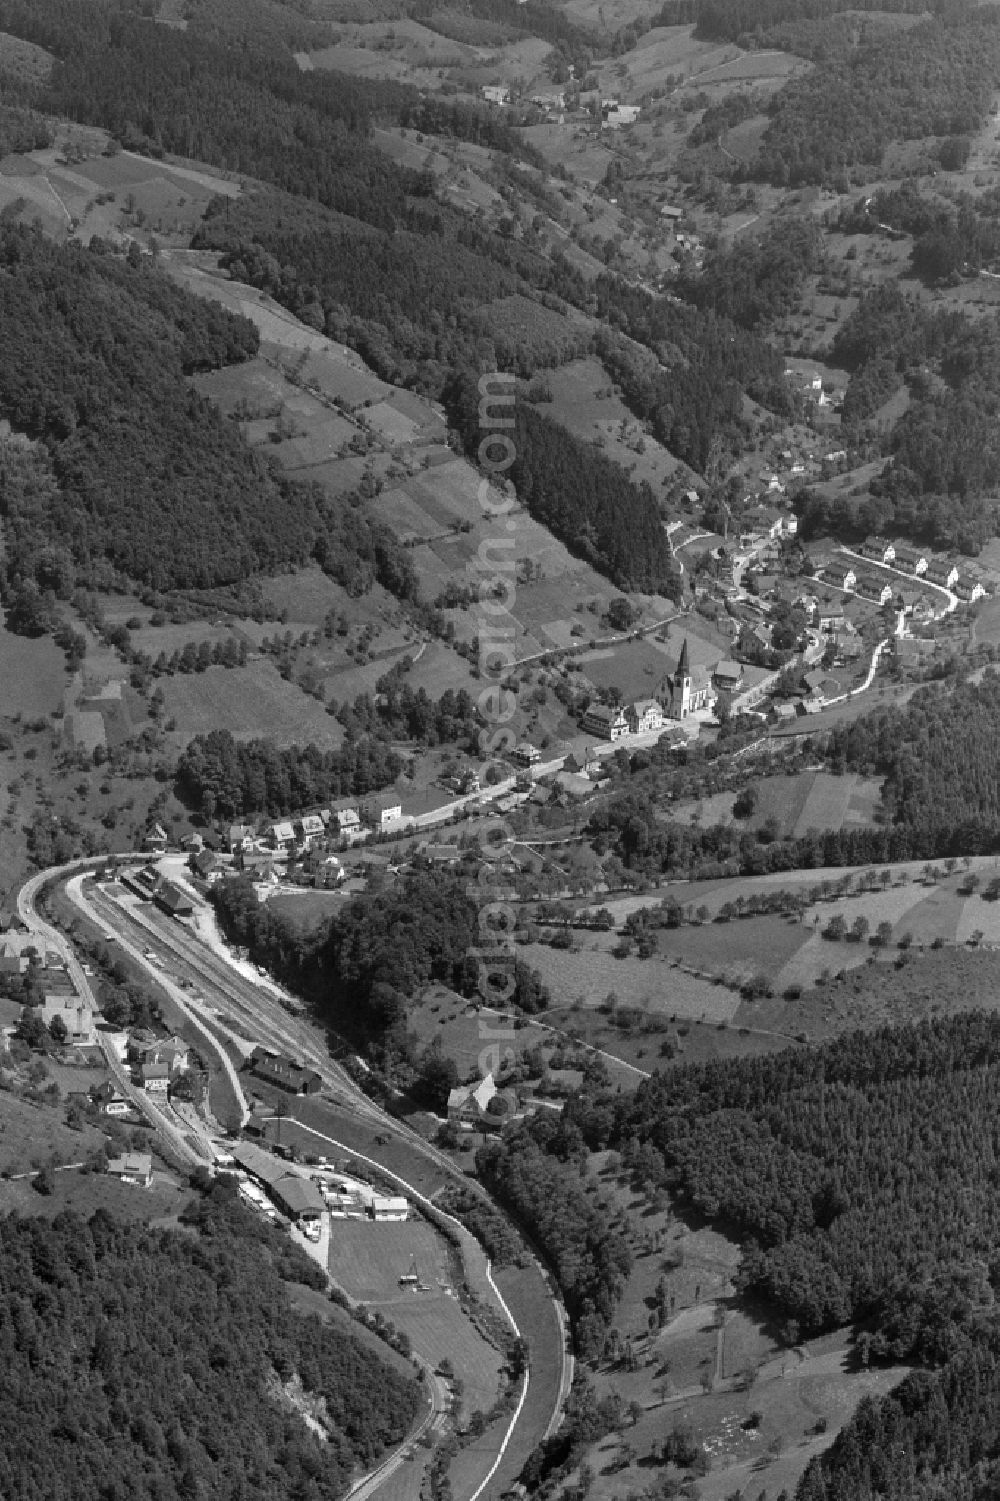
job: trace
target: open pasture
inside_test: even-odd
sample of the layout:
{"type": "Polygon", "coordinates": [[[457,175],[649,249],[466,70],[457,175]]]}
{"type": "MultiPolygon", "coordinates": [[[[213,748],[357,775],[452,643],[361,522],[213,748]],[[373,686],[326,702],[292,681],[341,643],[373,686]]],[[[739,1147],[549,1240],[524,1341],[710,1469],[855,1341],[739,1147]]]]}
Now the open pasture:
{"type": "Polygon", "coordinates": [[[681,75],[686,83],[710,74],[724,64],[747,56],[736,44],[699,41],[694,35],[694,25],[668,27],[653,27],[641,38],[636,46],[619,57],[602,63],[598,69],[602,94],[616,93],[629,99],[670,87],[669,80],[681,75]]]}
{"type": "Polygon", "coordinates": [[[521,955],[539,974],[550,989],[554,1007],[579,1004],[584,1008],[598,1007],[612,992],[620,1005],[632,1007],[659,1018],[677,1017],[715,1021],[731,1021],[739,1005],[739,995],[707,980],[689,975],[658,960],[618,959],[600,945],[599,940],[587,934],[575,950],[557,950],[542,944],[523,945],[521,955]]]}
{"type": "MultiPolygon", "coordinates": [[[[5,1090],[0,1099],[0,1172],[20,1172],[40,1168],[48,1164],[63,1164],[79,1162],[106,1144],[104,1134],[95,1127],[87,1126],[80,1132],[72,1130],[63,1123],[61,1107],[33,1104],[5,1090]]],[[[76,1087],[86,1089],[88,1081],[83,1081],[76,1087]]],[[[40,1197],[32,1192],[31,1199],[40,1197]]]]}
{"type": "Polygon", "coordinates": [[[59,707],[67,681],[67,675],[64,656],[49,637],[30,638],[10,633],[0,623],[0,681],[3,685],[2,715],[9,717],[20,714],[30,718],[51,714],[59,707]]]}
{"type": "Polygon", "coordinates": [[[444,1241],[427,1222],[416,1220],[399,1225],[335,1220],[331,1225],[329,1269],[332,1277],[354,1298],[378,1307],[392,1323],[409,1334],[415,1350],[434,1368],[447,1356],[464,1384],[463,1405],[466,1412],[489,1407],[496,1395],[500,1363],[497,1352],[479,1335],[460,1308],[444,1241]],[[414,1259],[420,1279],[429,1290],[423,1294],[399,1285],[399,1278],[409,1273],[414,1259]]]}
{"type": "Polygon", "coordinates": [[[338,747],[344,737],[342,727],[314,700],[293,683],[282,678],[270,662],[258,661],[239,669],[210,668],[200,674],[163,679],[165,717],[175,722],[174,738],[179,748],[193,735],[216,729],[227,729],[237,738],[252,738],[265,734],[278,745],[314,743],[322,749],[338,747]]]}
{"type": "Polygon", "coordinates": [[[581,660],[581,673],[596,687],[602,689],[618,688],[624,702],[640,698],[654,698],[677,659],[670,660],[665,647],[651,638],[644,638],[586,654],[581,660]]]}
{"type": "Polygon", "coordinates": [[[359,625],[378,623],[387,618],[394,619],[400,614],[398,602],[377,584],[359,600],[349,597],[343,588],[313,564],[294,572],[274,576],[261,581],[262,594],[276,610],[287,609],[290,625],[320,625],[331,610],[348,612],[352,623],[359,625]]]}
{"type": "Polygon", "coordinates": [[[542,409],[580,439],[599,441],[601,451],[628,471],[635,482],[648,481],[656,490],[682,466],[672,454],[644,431],[625,405],[599,360],[590,357],[572,361],[545,374],[545,381],[553,397],[542,409]]]}

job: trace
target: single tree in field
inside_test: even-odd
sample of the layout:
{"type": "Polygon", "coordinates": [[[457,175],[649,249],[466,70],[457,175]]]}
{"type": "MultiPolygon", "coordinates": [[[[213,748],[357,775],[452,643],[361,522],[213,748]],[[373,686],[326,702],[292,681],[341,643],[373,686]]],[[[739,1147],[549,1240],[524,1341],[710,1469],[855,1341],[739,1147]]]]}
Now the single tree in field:
{"type": "Polygon", "coordinates": [[[874,943],[879,947],[887,947],[891,939],[892,925],[888,921],[884,920],[877,925],[874,937],[874,943]]]}
{"type": "Polygon", "coordinates": [[[870,926],[868,919],[862,914],[857,917],[852,925],[851,934],[854,941],[859,942],[863,942],[867,937],[869,932],[870,926]]]}

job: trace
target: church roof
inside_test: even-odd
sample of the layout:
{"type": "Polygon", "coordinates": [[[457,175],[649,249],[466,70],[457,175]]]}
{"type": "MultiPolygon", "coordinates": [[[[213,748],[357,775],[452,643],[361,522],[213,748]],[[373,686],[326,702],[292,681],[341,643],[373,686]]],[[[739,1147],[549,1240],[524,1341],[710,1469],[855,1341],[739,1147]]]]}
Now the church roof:
{"type": "Polygon", "coordinates": [[[677,666],[677,673],[687,675],[690,671],[688,647],[687,639],[685,636],[677,666]]]}

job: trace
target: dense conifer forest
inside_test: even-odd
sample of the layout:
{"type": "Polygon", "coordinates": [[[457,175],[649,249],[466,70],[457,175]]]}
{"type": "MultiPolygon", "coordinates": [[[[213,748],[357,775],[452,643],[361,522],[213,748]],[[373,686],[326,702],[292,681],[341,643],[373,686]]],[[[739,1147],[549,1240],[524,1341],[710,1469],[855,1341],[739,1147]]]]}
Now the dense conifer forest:
{"type": "Polygon", "coordinates": [[[30,1501],[56,1501],[85,1494],[113,1501],[238,1501],[262,1494],[279,1501],[339,1497],[357,1468],[372,1465],[387,1446],[402,1439],[419,1406],[419,1386],[373,1358],[371,1351],[311,1316],[296,1314],[265,1245],[253,1238],[249,1215],[235,1204],[235,1191],[215,1189],[212,1203],[196,1209],[189,1233],[124,1225],[100,1210],[87,1222],[67,1212],[53,1220],[0,1219],[0,1263],[3,1402],[0,1406],[0,1493],[30,1501]],[[311,1432],[280,1391],[294,1377],[322,1410],[326,1441],[311,1432]]]}
{"type": "Polygon", "coordinates": [[[1000,1072],[1000,1020],[973,1012],[945,1021],[846,1036],[822,1047],[753,1059],[676,1067],[643,1083],[634,1095],[571,1101],[565,1130],[576,1124],[590,1148],[614,1147],[649,1186],[665,1185],[745,1241],[739,1285],[783,1312],[791,1340],[860,1319],[871,1321],[863,1342],[868,1354],[940,1364],[977,1337],[980,1316],[993,1305],[988,1277],[995,1268],[1000,1214],[995,1189],[1000,1142],[996,1104],[1000,1072]]]}

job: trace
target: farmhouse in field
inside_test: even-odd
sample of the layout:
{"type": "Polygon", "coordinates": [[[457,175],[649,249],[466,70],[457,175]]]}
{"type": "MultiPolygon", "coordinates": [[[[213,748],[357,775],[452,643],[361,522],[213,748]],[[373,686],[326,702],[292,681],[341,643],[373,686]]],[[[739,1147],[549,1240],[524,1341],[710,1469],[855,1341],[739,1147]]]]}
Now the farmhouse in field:
{"type": "Polygon", "coordinates": [[[633,124],[638,118],[640,114],[640,105],[623,105],[616,101],[602,101],[602,121],[605,126],[612,129],[616,129],[633,124]]]}
{"type": "Polygon", "coordinates": [[[148,1187],[152,1179],[152,1158],[150,1154],[136,1153],[126,1153],[119,1157],[108,1160],[106,1171],[108,1175],[118,1178],[122,1182],[137,1186],[148,1187]]]}
{"type": "Polygon", "coordinates": [[[447,1105],[447,1115],[449,1121],[465,1129],[493,1127],[498,1128],[508,1119],[508,1097],[498,1092],[492,1072],[476,1083],[455,1088],[449,1094],[447,1105]]]}
{"type": "Polygon", "coordinates": [[[482,90],[485,101],[498,106],[507,106],[510,102],[510,87],[503,85],[485,85],[482,90]]]}

